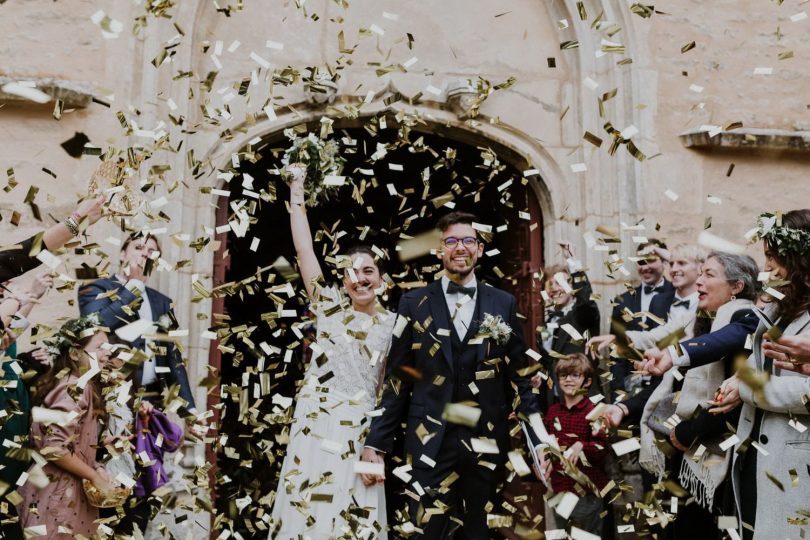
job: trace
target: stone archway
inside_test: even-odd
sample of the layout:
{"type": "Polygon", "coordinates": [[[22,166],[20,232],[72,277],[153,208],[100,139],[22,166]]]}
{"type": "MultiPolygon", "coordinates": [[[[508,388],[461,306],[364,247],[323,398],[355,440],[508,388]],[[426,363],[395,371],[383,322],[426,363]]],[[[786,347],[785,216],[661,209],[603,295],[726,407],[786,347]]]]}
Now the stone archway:
{"type": "MultiPolygon", "coordinates": [[[[474,210],[478,207],[487,207],[488,197],[493,198],[507,179],[515,184],[504,188],[503,193],[521,197],[519,201],[505,197],[508,202],[515,201],[511,210],[504,207],[504,215],[510,213],[515,214],[515,219],[503,219],[495,223],[491,221],[494,209],[491,205],[482,222],[495,225],[510,223],[507,231],[489,247],[501,250],[500,259],[516,259],[520,264],[513,264],[509,261],[484,264],[483,269],[488,271],[495,267],[495,271],[483,277],[498,280],[504,273],[507,278],[506,283],[498,281],[494,284],[514,289],[519,299],[521,312],[528,317],[526,327],[529,343],[533,340],[534,329],[540,321],[541,312],[535,278],[542,264],[542,235],[543,229],[542,208],[548,201],[537,196],[537,192],[548,193],[543,184],[541,175],[532,173],[525,177],[523,173],[532,167],[526,156],[499,142],[468,129],[462,132],[449,121],[437,122],[434,115],[432,119],[414,129],[411,140],[418,138],[439,153],[443,151],[443,142],[458,152],[460,162],[477,156],[481,148],[490,148],[509,169],[508,174],[485,183],[487,192],[480,197],[483,202],[464,201],[464,197],[473,193],[463,194],[460,190],[457,203],[461,209],[474,210]],[[524,213],[526,218],[519,223],[517,212],[524,213]]],[[[266,411],[258,403],[253,417],[249,411],[245,411],[245,400],[251,403],[269,402],[271,395],[264,393],[272,389],[272,394],[291,396],[296,391],[293,384],[277,383],[278,377],[271,373],[263,383],[259,374],[245,373],[243,365],[253,366],[256,360],[263,367],[273,364],[285,373],[296,373],[298,359],[297,354],[292,359],[283,352],[280,356],[267,354],[268,347],[280,351],[285,350],[285,344],[272,341],[268,336],[285,328],[290,329],[289,323],[271,313],[277,309],[258,291],[272,289],[270,282],[248,293],[250,286],[242,290],[244,300],[215,300],[215,305],[230,306],[232,311],[238,305],[238,315],[231,311],[232,318],[227,322],[230,327],[239,327],[254,344],[265,343],[263,348],[245,348],[234,335],[226,337],[225,350],[238,352],[227,355],[227,360],[223,362],[220,350],[212,347],[210,357],[212,364],[220,370],[227,395],[220,403],[220,396],[212,395],[208,407],[219,410],[221,406],[227,415],[233,415],[224,419],[223,425],[249,424],[255,429],[256,424],[251,424],[250,418],[263,417],[266,411]],[[240,394],[242,403],[238,405],[232,398],[234,391],[240,394]],[[254,311],[257,316],[246,320],[242,315],[254,311]],[[268,330],[259,318],[272,327],[268,330]],[[258,296],[257,301],[250,300],[258,296]],[[240,413],[235,413],[237,406],[240,413]]],[[[241,241],[232,237],[224,241],[217,256],[214,289],[226,282],[232,283],[241,279],[254,279],[249,275],[258,267],[267,267],[278,256],[274,250],[271,254],[261,252],[261,246],[268,245],[268,250],[278,249],[291,260],[291,247],[278,247],[289,243],[285,209],[283,204],[277,204],[257,215],[258,223],[252,225],[247,240],[241,241]],[[254,243],[253,238],[259,238],[259,252],[251,253],[247,246],[254,243]],[[231,258],[229,264],[221,256],[226,250],[231,258]],[[226,271],[228,266],[236,269],[236,273],[226,271]],[[234,261],[233,256],[244,260],[234,261]],[[265,233],[256,232],[264,229],[265,233]]],[[[361,228],[368,223],[372,225],[372,231],[366,241],[391,252],[395,242],[386,244],[386,239],[374,235],[373,229],[380,228],[366,215],[359,216],[353,213],[356,208],[349,204],[335,211],[325,207],[310,212],[313,229],[319,229],[318,223],[325,221],[327,226],[344,215],[352,222],[352,227],[340,227],[351,235],[353,228],[361,228]]],[[[385,116],[389,127],[396,125],[396,111],[381,108],[377,114],[349,121],[343,120],[335,123],[335,133],[360,140],[357,146],[364,145],[362,125],[371,123],[372,119],[385,116]]],[[[271,148],[279,148],[284,146],[281,133],[288,125],[283,122],[265,130],[263,135],[246,134],[252,143],[249,152],[271,153],[271,148]]],[[[261,176],[273,159],[260,160],[252,168],[246,165],[240,153],[241,171],[253,177],[253,188],[257,190],[266,187],[261,176]]],[[[261,466],[256,463],[252,466],[249,477],[240,479],[237,472],[230,472],[226,463],[224,472],[235,482],[247,482],[254,487],[256,476],[267,476],[267,472],[257,475],[256,470],[261,466]]],[[[232,192],[231,202],[238,201],[241,180],[236,176],[220,188],[232,192]]],[[[220,205],[218,226],[227,223],[229,203],[223,196],[220,205]]],[[[386,211],[376,206],[385,195],[383,186],[376,194],[377,202],[365,201],[375,212],[386,211]]],[[[265,441],[274,439],[265,432],[260,451],[272,454],[276,450],[265,441]]],[[[221,504],[226,505],[219,510],[227,513],[229,501],[233,499],[232,494],[227,492],[221,504]]],[[[412,189],[413,185],[402,181],[395,186],[396,191],[412,189]]],[[[313,110],[310,119],[309,126],[318,126],[318,111],[313,110]]],[[[236,455],[243,459],[249,450],[232,450],[231,458],[236,455]]],[[[404,212],[403,219],[411,219],[411,213],[419,214],[419,207],[404,212]]],[[[283,188],[276,185],[276,195],[283,201],[286,197],[283,188]]],[[[237,441],[241,435],[234,433],[223,433],[231,441],[237,441]]],[[[296,302],[283,305],[283,311],[297,308],[296,302]]],[[[400,274],[397,281],[408,281],[414,279],[412,275],[405,276],[400,274]]],[[[375,174],[381,186],[387,182],[377,170],[375,174]]],[[[430,181],[437,185],[446,180],[436,176],[430,181]]],[[[442,187],[431,193],[431,197],[443,193],[446,189],[442,187]]],[[[396,263],[389,270],[393,275],[400,270],[396,263]]],[[[428,265],[437,262],[428,256],[423,264],[428,265]]],[[[421,231],[418,227],[405,231],[416,234],[421,231]]],[[[434,219],[422,225],[431,229],[434,219]]],[[[223,149],[222,155],[231,156],[229,149],[223,149]]],[[[483,193],[484,185],[478,185],[479,193],[483,193]]],[[[424,162],[414,166],[421,171],[424,162]]],[[[473,168],[472,164],[467,163],[467,172],[473,168]]],[[[300,123],[302,118],[296,117],[294,123],[300,123]]],[[[214,462],[216,456],[210,455],[210,462],[214,462]]],[[[373,190],[369,189],[366,193],[367,199],[373,190]]],[[[351,196],[351,189],[342,194],[351,196]]],[[[411,164],[405,164],[406,172],[411,164]]],[[[281,285],[279,280],[271,283],[281,285]]],[[[332,244],[325,242],[324,248],[332,244]]],[[[254,460],[262,460],[257,455],[254,460]]],[[[223,169],[227,166],[223,160],[223,169]]],[[[279,304],[278,313],[282,310],[279,304]]],[[[301,110],[300,104],[296,109],[301,110]]],[[[319,244],[317,250],[321,252],[319,244]]]]}

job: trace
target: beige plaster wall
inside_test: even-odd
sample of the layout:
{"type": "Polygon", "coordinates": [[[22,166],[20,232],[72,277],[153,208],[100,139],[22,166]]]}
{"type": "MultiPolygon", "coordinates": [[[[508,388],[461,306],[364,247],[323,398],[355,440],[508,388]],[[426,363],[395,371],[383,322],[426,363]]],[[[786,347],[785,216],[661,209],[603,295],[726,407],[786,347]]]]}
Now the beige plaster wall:
{"type": "MultiPolygon", "coordinates": [[[[552,190],[554,216],[547,216],[551,236],[577,236],[583,232],[570,224],[577,219],[589,226],[643,218],[662,227],[662,235],[674,241],[690,241],[712,215],[714,232],[734,239],[749,228],[753,215],[767,208],[790,208],[809,198],[804,155],[742,152],[703,152],[685,149],[676,135],[691,127],[742,121],[747,127],[806,128],[810,117],[805,97],[810,84],[802,63],[810,52],[810,19],[791,23],[790,16],[803,11],[798,0],[777,4],[753,1],[673,2],[647,20],[629,13],[624,2],[586,2],[588,19],[580,22],[572,5],[518,0],[501,3],[461,0],[416,3],[358,0],[347,11],[328,0],[307,2],[307,14],[319,14],[315,22],[290,2],[248,2],[245,10],[226,18],[206,2],[190,2],[177,9],[176,21],[186,33],[174,61],[156,68],[147,62],[177,33],[170,20],[149,18],[149,28],[138,38],[131,36],[131,19],[141,8],[129,2],[39,1],[5,3],[0,21],[2,73],[22,77],[50,76],[90,83],[112,102],[111,110],[98,105],[66,113],[59,123],[50,117],[50,107],[9,104],[0,109],[0,166],[14,168],[20,186],[0,196],[1,231],[10,241],[27,235],[37,227],[24,207],[22,225],[12,228],[7,219],[32,184],[41,188],[37,201],[45,214],[66,215],[75,196],[82,193],[95,160],[69,158],[58,145],[77,131],[84,131],[94,143],[126,145],[141,141],[124,137],[113,112],[138,107],[148,128],[166,117],[166,98],[174,99],[192,121],[202,122],[199,106],[221,107],[229,89],[259,65],[248,57],[253,50],[275,66],[336,65],[340,29],[348,47],[357,46],[339,84],[341,94],[362,96],[390,85],[409,95],[457,78],[481,76],[498,83],[513,75],[518,81],[511,89],[494,94],[481,111],[534,140],[556,166],[559,179],[552,190]],[[585,128],[607,139],[601,125],[608,120],[621,129],[634,122],[641,131],[633,139],[647,156],[660,155],[639,164],[622,150],[608,158],[606,143],[598,150],[580,139],[585,128]],[[222,69],[211,93],[186,100],[189,82],[170,80],[179,70],[194,69],[199,77],[216,67],[210,57],[218,40],[223,42],[222,69]],[[118,39],[105,39],[89,18],[101,8],[126,26],[118,39]],[[378,78],[374,64],[401,64],[413,56],[419,60],[405,74],[397,71],[378,78]],[[602,38],[627,45],[627,54],[596,56],[602,38]],[[620,91],[599,117],[596,95],[615,87],[620,91]],[[581,49],[559,51],[559,41],[578,38],[581,49]],[[362,37],[358,31],[377,24],[385,33],[362,37]],[[588,173],[572,174],[571,163],[586,162],[588,173]],[[755,67],[774,67],[773,76],[753,75],[755,67]],[[582,87],[586,76],[600,83],[596,91],[582,87]],[[265,47],[267,39],[284,44],[281,51],[265,47]],[[616,60],[631,56],[634,63],[616,68],[616,60]],[[697,47],[682,55],[680,48],[694,39],[697,47]],[[613,36],[604,35],[612,23],[623,27],[613,36]],[[669,188],[681,197],[674,203],[663,194],[669,188]],[[777,60],[778,53],[793,50],[793,59],[777,60]],[[707,204],[707,195],[721,197],[722,205],[707,204]],[[233,54],[226,50],[235,39],[242,44],[233,54]],[[407,49],[407,31],[414,36],[413,50],[407,49]],[[603,26],[590,27],[601,10],[603,26]],[[40,170],[44,166],[58,174],[55,180],[40,170]],[[548,57],[556,58],[557,69],[547,67],[548,57]],[[732,177],[725,177],[730,163],[736,164],[732,177]],[[691,83],[705,88],[699,93],[689,90],[691,83]],[[561,122],[558,116],[567,106],[571,110],[561,122]]],[[[242,122],[246,113],[258,111],[271,91],[277,108],[303,100],[302,86],[271,88],[265,81],[250,90],[250,99],[229,101],[233,119],[220,126],[198,125],[198,133],[184,144],[202,153],[209,151],[222,130],[242,122]]],[[[212,201],[199,198],[195,187],[175,193],[184,204],[171,207],[178,220],[172,231],[200,234],[212,201]]],[[[159,283],[186,296],[191,273],[209,273],[210,253],[194,259],[196,265],[180,277],[158,276],[159,283]]],[[[48,297],[54,306],[34,316],[52,319],[73,313],[66,301],[69,295],[48,297]]],[[[187,251],[167,242],[167,259],[176,261],[190,256],[187,251]]],[[[92,236],[102,244],[113,228],[102,225],[92,236]]],[[[181,169],[182,158],[161,156],[181,169]]],[[[589,255],[592,267],[600,263],[602,255],[589,255]]]]}

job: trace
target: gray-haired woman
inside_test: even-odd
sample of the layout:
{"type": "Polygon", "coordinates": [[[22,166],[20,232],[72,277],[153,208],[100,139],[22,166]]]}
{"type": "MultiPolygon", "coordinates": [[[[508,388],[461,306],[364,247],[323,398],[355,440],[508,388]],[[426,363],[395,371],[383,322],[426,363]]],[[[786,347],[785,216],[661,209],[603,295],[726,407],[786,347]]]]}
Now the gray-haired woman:
{"type": "MultiPolygon", "coordinates": [[[[717,390],[724,379],[734,373],[736,356],[747,353],[745,348],[747,337],[756,324],[753,301],[758,295],[757,266],[751,257],[712,251],[703,263],[697,283],[699,315],[695,327],[695,338],[680,343],[682,352],[675,360],[678,369],[667,371],[661,383],[646,404],[641,424],[642,438],[641,463],[660,478],[668,472],[677,477],[681,484],[694,498],[696,503],[679,508],[674,528],[676,539],[694,534],[695,530],[715,530],[712,512],[726,514],[732,507],[730,493],[724,489],[731,459],[731,444],[725,443],[732,435],[727,426],[736,424],[740,413],[739,408],[717,404],[710,410],[708,403],[718,400],[717,390]],[[667,459],[660,447],[670,445],[674,450],[667,459]],[[701,355],[707,347],[712,350],[712,356],[701,355]]],[[[662,366],[650,361],[647,367],[652,372],[660,371],[662,366]]]]}

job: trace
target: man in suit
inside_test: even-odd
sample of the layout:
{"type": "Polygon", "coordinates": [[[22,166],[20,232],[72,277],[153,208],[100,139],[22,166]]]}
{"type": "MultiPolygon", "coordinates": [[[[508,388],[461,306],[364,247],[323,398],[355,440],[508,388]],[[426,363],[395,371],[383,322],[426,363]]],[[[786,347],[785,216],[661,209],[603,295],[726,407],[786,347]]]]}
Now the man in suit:
{"type": "Polygon", "coordinates": [[[435,539],[460,538],[484,540],[490,538],[486,514],[498,512],[495,498],[510,445],[508,417],[515,404],[522,414],[528,415],[539,411],[539,403],[523,370],[527,366],[526,351],[513,295],[477,281],[474,268],[485,248],[472,225],[477,219],[471,214],[455,212],[443,217],[437,225],[441,233],[441,255],[445,276],[423,288],[406,293],[401,300],[387,367],[386,383],[381,402],[381,414],[373,419],[362,457],[364,461],[383,463],[382,454],[391,452],[395,434],[406,417],[405,450],[412,468],[407,488],[418,496],[410,505],[410,520],[422,533],[417,538],[435,539]],[[500,339],[494,335],[482,336],[479,331],[481,322],[488,315],[501,318],[512,329],[500,339]]]}
{"type": "MultiPolygon", "coordinates": [[[[161,250],[155,237],[136,234],[126,239],[121,250],[121,272],[108,278],[99,279],[80,288],[78,294],[79,307],[82,316],[97,312],[103,325],[109,327],[113,332],[140,319],[155,322],[158,326],[158,331],[165,333],[178,326],[171,305],[171,299],[145,284],[154,262],[153,256],[161,250]]],[[[131,347],[144,351],[148,357],[134,372],[133,378],[136,388],[142,387],[146,392],[145,397],[151,401],[159,401],[163,390],[177,385],[180,397],[188,404],[178,411],[191,420],[195,411],[195,405],[186,370],[178,349],[172,342],[148,341],[139,334],[131,343],[131,347]]]]}
{"type": "MultiPolygon", "coordinates": [[[[632,330],[643,330],[654,328],[658,324],[654,319],[640,314],[650,313],[662,320],[666,320],[676,291],[671,283],[664,278],[664,259],[659,254],[659,250],[666,250],[666,245],[659,239],[649,238],[647,242],[639,244],[637,248],[637,266],[641,283],[636,287],[626,292],[619,297],[611,316],[611,333],[617,333],[616,328],[621,328],[625,331],[632,330]]],[[[612,379],[610,387],[615,400],[619,390],[629,390],[626,384],[633,369],[632,364],[624,360],[618,360],[611,368],[612,379]]],[[[658,381],[650,378],[641,381],[643,397],[636,400],[640,403],[639,416],[644,403],[658,381]]]]}
{"type": "MultiPolygon", "coordinates": [[[[562,399],[555,371],[556,362],[561,357],[577,353],[585,353],[585,340],[599,334],[600,315],[598,306],[592,298],[593,291],[587,275],[581,267],[581,263],[575,259],[568,241],[560,244],[567,262],[567,266],[557,265],[545,268],[545,287],[544,302],[547,307],[545,315],[545,326],[538,339],[538,345],[544,353],[543,364],[550,379],[550,388],[546,395],[545,403],[546,407],[562,399]],[[576,339],[575,333],[581,334],[582,338],[576,339]],[[571,328],[575,331],[572,336],[571,328]]],[[[589,385],[589,392],[592,396],[601,392],[598,371],[594,365],[595,384],[589,385]]],[[[543,384],[539,373],[533,380],[535,385],[543,384]]]]}

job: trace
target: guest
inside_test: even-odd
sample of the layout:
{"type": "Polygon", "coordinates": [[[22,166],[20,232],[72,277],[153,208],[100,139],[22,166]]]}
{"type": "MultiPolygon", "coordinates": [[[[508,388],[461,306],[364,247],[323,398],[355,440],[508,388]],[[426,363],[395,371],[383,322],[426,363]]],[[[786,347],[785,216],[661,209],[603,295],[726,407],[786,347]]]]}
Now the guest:
{"type": "MultiPolygon", "coordinates": [[[[699,366],[682,367],[678,377],[671,371],[666,372],[645,406],[641,424],[641,442],[640,463],[660,480],[667,473],[678,477],[681,485],[694,497],[696,504],[680,505],[670,538],[718,538],[719,532],[714,525],[713,510],[716,515],[727,515],[733,512],[730,494],[724,488],[731,458],[731,449],[723,450],[718,445],[730,436],[727,425],[736,425],[739,415],[739,408],[720,414],[709,414],[705,404],[715,399],[715,391],[724,379],[734,373],[736,356],[746,352],[746,336],[740,335],[736,343],[731,342],[713,362],[699,366]],[[660,448],[669,442],[676,451],[667,459],[660,448]],[[676,414],[682,420],[671,430],[672,414],[676,414]]],[[[733,321],[753,317],[754,301],[758,294],[758,268],[751,257],[712,251],[705,261],[697,285],[700,315],[695,326],[695,334],[709,338],[733,321]]]]}
{"type": "Polygon", "coordinates": [[[553,466],[549,468],[550,452],[538,451],[540,466],[550,479],[553,492],[557,494],[566,492],[578,494],[580,498],[569,516],[565,518],[554,511],[557,527],[565,529],[570,535],[571,525],[597,535],[602,533],[602,513],[606,507],[600,493],[608,481],[604,466],[608,442],[605,430],[598,430],[595,434],[587,417],[595,406],[587,397],[587,388],[592,384],[593,370],[592,364],[583,353],[575,353],[559,360],[554,368],[562,390],[563,402],[552,404],[543,420],[549,434],[555,436],[562,454],[560,460],[555,460],[553,466]]]}
{"type": "MultiPolygon", "coordinates": [[[[396,316],[381,305],[377,296],[386,289],[380,261],[369,246],[359,246],[349,249],[344,259],[351,264],[342,267],[342,287],[325,285],[324,272],[314,246],[306,205],[305,169],[297,164],[290,166],[290,226],[303,283],[317,330],[316,341],[311,344],[312,358],[307,366],[303,384],[295,396],[295,407],[272,510],[272,523],[268,538],[311,537],[321,539],[337,537],[337,531],[352,531],[351,537],[384,540],[388,538],[385,493],[382,475],[367,471],[358,476],[354,464],[362,447],[385,369],[384,365],[394,331],[396,316]],[[323,441],[328,441],[338,447],[328,448],[323,441]],[[321,501],[310,504],[320,494],[321,501]]],[[[382,458],[375,454],[370,460],[382,464],[382,458]]]]}
{"type": "MultiPolygon", "coordinates": [[[[662,248],[656,248],[656,253],[664,260],[670,262],[670,276],[675,289],[672,297],[668,293],[656,294],[651,301],[651,305],[661,303],[670,305],[666,323],[648,330],[630,330],[626,332],[626,337],[636,349],[641,352],[656,348],[658,342],[682,329],[686,338],[692,337],[699,302],[697,288],[697,282],[701,267],[705,258],[704,252],[696,246],[680,244],[670,252],[662,248]]],[[[632,422],[638,422],[652,390],[640,392],[608,407],[604,413],[611,426],[616,427],[626,416],[632,422]]],[[[592,338],[587,345],[590,350],[603,348],[614,342],[615,337],[612,333],[592,338]]],[[[660,311],[655,306],[652,311],[660,311]]]]}
{"type": "MultiPolygon", "coordinates": [[[[37,300],[45,294],[52,284],[52,278],[47,274],[42,274],[35,279],[30,289],[20,294],[8,295],[0,306],[0,331],[4,338],[0,350],[2,360],[2,375],[4,384],[0,392],[0,410],[5,411],[5,419],[0,428],[0,440],[10,442],[0,446],[0,481],[6,486],[15,486],[18,480],[28,467],[30,459],[27,450],[30,415],[30,403],[27,385],[34,374],[41,374],[49,369],[45,362],[49,357],[42,355],[43,349],[37,349],[28,353],[16,354],[16,338],[28,325],[26,319],[37,300]],[[5,327],[8,331],[2,332],[5,327]]],[[[16,509],[12,505],[0,526],[0,534],[4,538],[23,539],[23,532],[18,522],[12,520],[16,517],[16,509]]]]}
{"type": "Polygon", "coordinates": [[[43,467],[35,465],[29,472],[29,480],[18,490],[23,499],[19,511],[22,527],[46,526],[45,537],[55,539],[71,539],[80,534],[89,537],[97,532],[98,509],[90,505],[82,486],[82,480],[86,479],[103,491],[112,490],[113,483],[96,461],[95,456],[98,437],[98,421],[102,414],[99,387],[92,377],[87,381],[85,373],[104,364],[109,358],[107,335],[98,329],[98,319],[91,317],[67,321],[51,344],[58,353],[50,370],[38,381],[31,399],[33,406],[47,409],[59,416],[47,420],[34,418],[30,432],[31,446],[50,461],[43,467]],[[51,481],[40,490],[33,483],[44,480],[46,475],[51,481]]]}
{"type": "Polygon", "coordinates": [[[736,433],[741,442],[735,449],[732,473],[739,518],[739,534],[746,540],[801,537],[805,521],[806,503],[810,498],[810,482],[793,482],[793,475],[806,470],[810,445],[810,430],[801,431],[792,425],[796,416],[802,416],[801,424],[806,424],[808,412],[805,402],[810,392],[810,377],[776,366],[772,344],[765,354],[764,337],[766,331],[787,337],[802,336],[803,342],[810,333],[810,209],[789,211],[779,219],[778,215],[764,214],[758,219],[757,238],[764,240],[765,266],[781,297],[768,304],[763,312],[778,330],[769,330],[762,321],[754,334],[753,350],[746,367],[721,385],[722,400],[716,400],[717,410],[722,412],[742,402],[743,406],[736,433]]]}
{"type": "Polygon", "coordinates": [[[17,357],[16,338],[27,328],[29,323],[27,317],[38,302],[53,285],[53,277],[50,273],[46,272],[37,275],[27,290],[15,293],[8,288],[9,281],[2,285],[2,300],[0,300],[0,321],[3,327],[7,329],[5,337],[10,343],[5,350],[5,355],[13,359],[17,357]]]}
{"type": "MultiPolygon", "coordinates": [[[[543,296],[546,307],[545,325],[540,334],[537,345],[544,353],[543,364],[551,378],[548,383],[550,391],[546,392],[546,407],[552,403],[559,401],[562,395],[556,376],[555,366],[558,359],[572,354],[585,352],[584,342],[590,336],[597,335],[599,327],[599,310],[595,301],[591,298],[593,291],[587,275],[581,268],[581,263],[574,258],[569,242],[560,243],[567,262],[567,266],[557,265],[546,268],[544,272],[545,282],[545,292],[543,296]]],[[[543,383],[539,374],[532,379],[533,386],[538,387],[543,383]]],[[[598,384],[590,385],[590,391],[598,393],[598,384]]]]}
{"type": "MultiPolygon", "coordinates": [[[[154,236],[136,233],[129,236],[122,245],[120,255],[121,267],[119,273],[109,278],[102,278],[82,287],[78,293],[80,313],[87,314],[97,313],[103,323],[118,334],[127,335],[132,347],[145,353],[146,357],[132,375],[133,386],[141,397],[161,409],[170,405],[164,402],[164,395],[168,395],[176,387],[184,404],[177,412],[185,418],[188,425],[192,425],[196,419],[193,397],[185,367],[179,351],[173,342],[147,339],[140,332],[133,336],[124,333],[127,325],[146,320],[147,333],[155,329],[164,333],[177,327],[171,299],[145,284],[161,250],[158,241],[154,236]]],[[[134,523],[143,533],[156,510],[148,501],[149,492],[143,496],[136,494],[126,503],[125,516],[118,525],[122,531],[131,531],[134,523]]],[[[145,468],[139,467],[139,474],[145,474],[145,468]]]]}
{"type": "Polygon", "coordinates": [[[16,246],[0,251],[0,282],[4,282],[23,274],[41,264],[40,260],[35,256],[41,249],[33,250],[35,254],[31,253],[37,242],[41,237],[41,248],[52,250],[59,248],[69,240],[78,235],[87,227],[97,222],[102,215],[103,195],[93,198],[84,200],[70,216],[61,222],[54,225],[44,231],[25,240],[16,246]]]}
{"type": "MultiPolygon", "coordinates": [[[[650,313],[660,320],[666,319],[675,292],[671,283],[663,277],[665,269],[662,253],[667,247],[660,239],[650,238],[637,246],[637,266],[641,283],[619,297],[611,315],[611,333],[651,329],[658,325],[655,320],[642,314],[650,313]],[[662,294],[661,299],[653,304],[653,299],[662,294]]],[[[623,392],[642,392],[642,404],[657,384],[658,379],[632,377],[632,363],[619,358],[611,368],[611,393],[615,402],[623,392]]],[[[639,406],[639,417],[641,411],[639,406]]]]}
{"type": "MultiPolygon", "coordinates": [[[[104,448],[102,461],[105,470],[110,478],[124,477],[134,483],[139,473],[134,459],[135,449],[133,441],[138,433],[136,429],[131,396],[132,380],[127,380],[122,369],[124,363],[116,355],[108,363],[108,369],[103,370],[102,379],[105,385],[104,396],[106,403],[107,419],[102,435],[102,443],[104,448]]],[[[119,520],[106,523],[115,534],[132,535],[136,524],[141,532],[145,531],[152,514],[157,511],[148,498],[133,492],[120,509],[108,508],[101,509],[102,519],[119,515],[119,520]]],[[[148,401],[139,399],[138,414],[149,414],[153,409],[153,405],[148,401]]]]}
{"type": "MultiPolygon", "coordinates": [[[[140,319],[153,322],[164,327],[160,329],[165,332],[177,326],[171,299],[145,284],[161,249],[155,236],[136,233],[126,239],[122,246],[120,254],[121,266],[120,272],[108,278],[99,279],[80,288],[78,294],[79,307],[82,315],[97,313],[104,325],[115,331],[140,319]]],[[[194,419],[195,405],[186,370],[179,351],[172,342],[146,340],[141,334],[130,343],[133,347],[145,352],[148,357],[133,375],[136,388],[144,388],[147,399],[160,404],[162,392],[175,385],[179,385],[179,395],[187,405],[180,410],[190,423],[194,419]]]]}
{"type": "Polygon", "coordinates": [[[767,334],[763,336],[763,351],[765,356],[774,360],[774,367],[787,370],[795,371],[806,375],[810,375],[810,334],[805,334],[790,336],[782,336],[775,340],[771,339],[767,334]]]}

